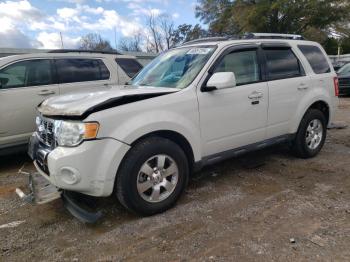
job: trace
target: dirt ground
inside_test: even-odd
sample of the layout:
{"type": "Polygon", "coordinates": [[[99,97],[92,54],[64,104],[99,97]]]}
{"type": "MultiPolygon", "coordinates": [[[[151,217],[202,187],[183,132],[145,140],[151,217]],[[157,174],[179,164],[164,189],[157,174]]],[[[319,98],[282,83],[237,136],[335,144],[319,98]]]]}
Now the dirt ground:
{"type": "MultiPolygon", "coordinates": [[[[24,186],[25,180],[23,176],[16,173],[24,165],[26,169],[31,168],[31,163],[24,154],[0,159],[0,261],[192,261],[350,261],[350,128],[329,130],[326,144],[320,155],[313,159],[303,160],[294,158],[284,146],[280,146],[227,161],[208,168],[194,176],[185,194],[174,208],[162,214],[151,217],[143,218],[131,215],[115,202],[113,198],[102,200],[104,217],[97,225],[84,225],[74,218],[64,209],[60,200],[41,206],[34,206],[22,203],[13,192],[16,187],[24,186]]],[[[342,98],[336,120],[350,124],[350,98],[342,98]]]]}

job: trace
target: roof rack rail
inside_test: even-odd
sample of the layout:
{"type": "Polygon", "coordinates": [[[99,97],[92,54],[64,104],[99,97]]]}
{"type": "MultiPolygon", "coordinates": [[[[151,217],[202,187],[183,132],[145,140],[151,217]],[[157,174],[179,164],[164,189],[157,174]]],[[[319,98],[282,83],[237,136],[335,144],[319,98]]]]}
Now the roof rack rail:
{"type": "Polygon", "coordinates": [[[83,53],[93,53],[102,54],[106,54],[123,55],[119,52],[115,51],[103,51],[89,50],[71,49],[54,49],[56,50],[51,50],[47,52],[50,53],[83,53]]]}
{"type": "Polygon", "coordinates": [[[281,39],[300,40],[305,40],[303,36],[295,34],[287,34],[269,33],[247,33],[242,37],[245,39],[281,39]]]}
{"type": "Polygon", "coordinates": [[[228,37],[208,37],[204,38],[201,38],[189,41],[186,42],[181,45],[182,46],[193,44],[209,42],[216,41],[225,41],[231,39],[228,37]]]}

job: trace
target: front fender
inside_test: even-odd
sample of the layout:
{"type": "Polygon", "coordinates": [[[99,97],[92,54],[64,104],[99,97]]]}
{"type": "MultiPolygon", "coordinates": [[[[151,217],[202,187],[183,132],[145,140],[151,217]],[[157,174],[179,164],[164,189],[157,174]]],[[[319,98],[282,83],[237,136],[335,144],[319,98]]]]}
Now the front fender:
{"type": "Polygon", "coordinates": [[[129,145],[147,134],[159,131],[172,131],[180,134],[186,139],[192,148],[195,162],[201,160],[201,138],[198,107],[196,94],[193,90],[187,89],[170,95],[162,96],[138,102],[112,108],[92,114],[87,121],[99,121],[101,125],[98,135],[101,139],[108,137],[113,138],[129,145]]]}
{"type": "Polygon", "coordinates": [[[150,133],[161,131],[172,131],[180,134],[188,141],[192,148],[195,161],[197,161],[201,159],[199,123],[193,119],[189,119],[188,116],[184,116],[170,111],[150,111],[133,116],[117,127],[111,134],[112,137],[130,145],[138,139],[150,133]]]}

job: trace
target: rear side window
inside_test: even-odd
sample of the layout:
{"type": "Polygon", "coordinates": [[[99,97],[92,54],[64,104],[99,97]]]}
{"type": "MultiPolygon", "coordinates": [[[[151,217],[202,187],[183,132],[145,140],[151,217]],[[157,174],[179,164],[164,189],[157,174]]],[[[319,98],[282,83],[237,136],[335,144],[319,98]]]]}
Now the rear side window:
{"type": "Polygon", "coordinates": [[[99,59],[56,59],[56,65],[58,77],[60,83],[69,83],[80,82],[93,81],[104,80],[109,79],[110,74],[107,68],[103,62],[99,59]]]}
{"type": "Polygon", "coordinates": [[[37,60],[30,60],[18,62],[10,65],[1,70],[0,71],[0,89],[4,89],[22,87],[38,86],[45,85],[49,85],[53,83],[53,77],[51,68],[51,64],[50,60],[42,59],[44,60],[39,59],[37,60]]]}
{"type": "Polygon", "coordinates": [[[317,46],[303,45],[298,45],[298,47],[307,59],[311,66],[314,72],[317,74],[329,73],[331,69],[330,68],[329,64],[322,51],[317,46]]]}
{"type": "Polygon", "coordinates": [[[116,58],[115,60],[117,63],[131,79],[133,77],[143,68],[142,66],[139,62],[134,59],[124,58],[116,58]]]}
{"type": "Polygon", "coordinates": [[[267,62],[267,72],[269,80],[276,80],[280,79],[291,78],[300,76],[304,74],[304,72],[299,61],[291,49],[280,49],[268,48],[270,49],[265,49],[265,53],[267,62]]]}

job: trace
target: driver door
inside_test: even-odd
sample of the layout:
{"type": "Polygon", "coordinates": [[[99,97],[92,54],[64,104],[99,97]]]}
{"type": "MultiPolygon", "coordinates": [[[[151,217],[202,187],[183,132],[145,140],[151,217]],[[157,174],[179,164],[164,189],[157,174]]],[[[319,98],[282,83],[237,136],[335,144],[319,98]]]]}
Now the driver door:
{"type": "Polygon", "coordinates": [[[256,47],[249,46],[237,49],[237,47],[231,51],[226,51],[215,64],[216,66],[210,70],[212,74],[216,72],[234,72],[237,84],[235,87],[205,92],[198,90],[198,95],[202,141],[204,153],[203,157],[212,155],[258,142],[264,140],[266,136],[266,130],[268,110],[268,86],[261,73],[260,50],[256,47]]]}

